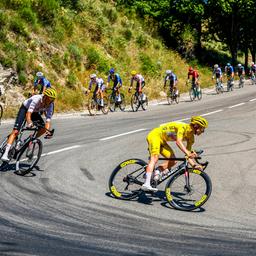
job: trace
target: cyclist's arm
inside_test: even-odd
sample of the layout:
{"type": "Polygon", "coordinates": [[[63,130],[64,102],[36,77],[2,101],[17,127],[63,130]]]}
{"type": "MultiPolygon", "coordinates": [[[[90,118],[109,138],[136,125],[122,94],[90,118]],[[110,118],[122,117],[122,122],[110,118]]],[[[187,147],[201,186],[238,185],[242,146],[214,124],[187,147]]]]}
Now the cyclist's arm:
{"type": "Polygon", "coordinates": [[[32,112],[28,112],[27,110],[26,117],[27,126],[32,126],[33,124],[31,117],[32,116],[32,112]]]}

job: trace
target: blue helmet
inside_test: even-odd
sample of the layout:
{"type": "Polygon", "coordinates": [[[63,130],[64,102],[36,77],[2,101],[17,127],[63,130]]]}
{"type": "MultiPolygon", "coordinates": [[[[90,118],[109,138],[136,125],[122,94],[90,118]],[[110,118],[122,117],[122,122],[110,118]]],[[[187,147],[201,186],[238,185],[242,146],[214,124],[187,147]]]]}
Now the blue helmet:
{"type": "Polygon", "coordinates": [[[231,64],[229,63],[227,63],[227,66],[231,66],[231,64]]]}
{"type": "Polygon", "coordinates": [[[114,68],[111,68],[109,71],[110,74],[114,74],[115,72],[114,68]]]}

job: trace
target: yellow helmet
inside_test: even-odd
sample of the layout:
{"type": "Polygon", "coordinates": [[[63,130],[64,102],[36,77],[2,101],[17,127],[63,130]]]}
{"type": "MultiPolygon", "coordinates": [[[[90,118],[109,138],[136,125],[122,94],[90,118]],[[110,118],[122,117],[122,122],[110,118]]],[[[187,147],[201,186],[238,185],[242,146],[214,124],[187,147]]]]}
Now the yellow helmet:
{"type": "Polygon", "coordinates": [[[137,71],[133,70],[132,72],[131,70],[131,75],[134,76],[137,74],[137,71]]]}
{"type": "Polygon", "coordinates": [[[44,92],[43,94],[53,99],[56,99],[57,95],[57,93],[55,89],[53,88],[47,88],[44,92]]]}
{"type": "Polygon", "coordinates": [[[208,126],[208,121],[204,118],[200,116],[194,116],[192,117],[191,118],[191,124],[197,124],[202,127],[205,128],[209,127],[208,126]]]}

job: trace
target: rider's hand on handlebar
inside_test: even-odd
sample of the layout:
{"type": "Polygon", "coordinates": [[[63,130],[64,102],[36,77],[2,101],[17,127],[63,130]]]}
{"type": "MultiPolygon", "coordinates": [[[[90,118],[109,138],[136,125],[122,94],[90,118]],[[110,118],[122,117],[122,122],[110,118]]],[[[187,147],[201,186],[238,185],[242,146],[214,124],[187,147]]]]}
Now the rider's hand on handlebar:
{"type": "Polygon", "coordinates": [[[198,170],[203,171],[204,169],[202,165],[197,164],[193,166],[193,170],[194,169],[198,170]]]}
{"type": "Polygon", "coordinates": [[[194,158],[198,157],[197,153],[193,151],[194,152],[191,152],[188,154],[187,155],[188,158],[194,158]]]}

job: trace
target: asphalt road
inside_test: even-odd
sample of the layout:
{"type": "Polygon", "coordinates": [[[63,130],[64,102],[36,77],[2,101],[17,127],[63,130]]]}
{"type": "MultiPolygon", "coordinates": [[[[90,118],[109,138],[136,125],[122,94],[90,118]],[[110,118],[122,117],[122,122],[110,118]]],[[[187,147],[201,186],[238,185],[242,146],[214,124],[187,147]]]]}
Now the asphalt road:
{"type": "MultiPolygon", "coordinates": [[[[237,89],[233,92],[215,95],[214,91],[207,90],[201,102],[190,102],[186,96],[179,104],[170,106],[163,103],[159,105],[151,105],[147,111],[115,113],[104,116],[89,117],[86,113],[73,117],[56,119],[52,121],[56,130],[55,137],[51,140],[44,141],[43,155],[39,163],[40,170],[34,170],[34,176],[22,177],[15,175],[12,170],[0,173],[0,255],[150,255],[256,255],[256,202],[254,197],[256,193],[256,166],[255,162],[256,142],[256,86],[247,85],[242,89],[237,89]],[[204,159],[210,162],[207,172],[211,177],[213,185],[212,196],[199,212],[183,212],[172,209],[161,196],[144,196],[134,201],[123,201],[111,198],[108,192],[108,180],[112,171],[118,163],[131,157],[147,159],[147,146],[145,138],[149,130],[163,123],[175,120],[185,119],[198,114],[205,114],[209,122],[209,127],[204,134],[197,138],[195,148],[205,149],[204,159]]],[[[13,124],[2,124],[0,129],[2,138],[11,130],[13,124]]]]}

